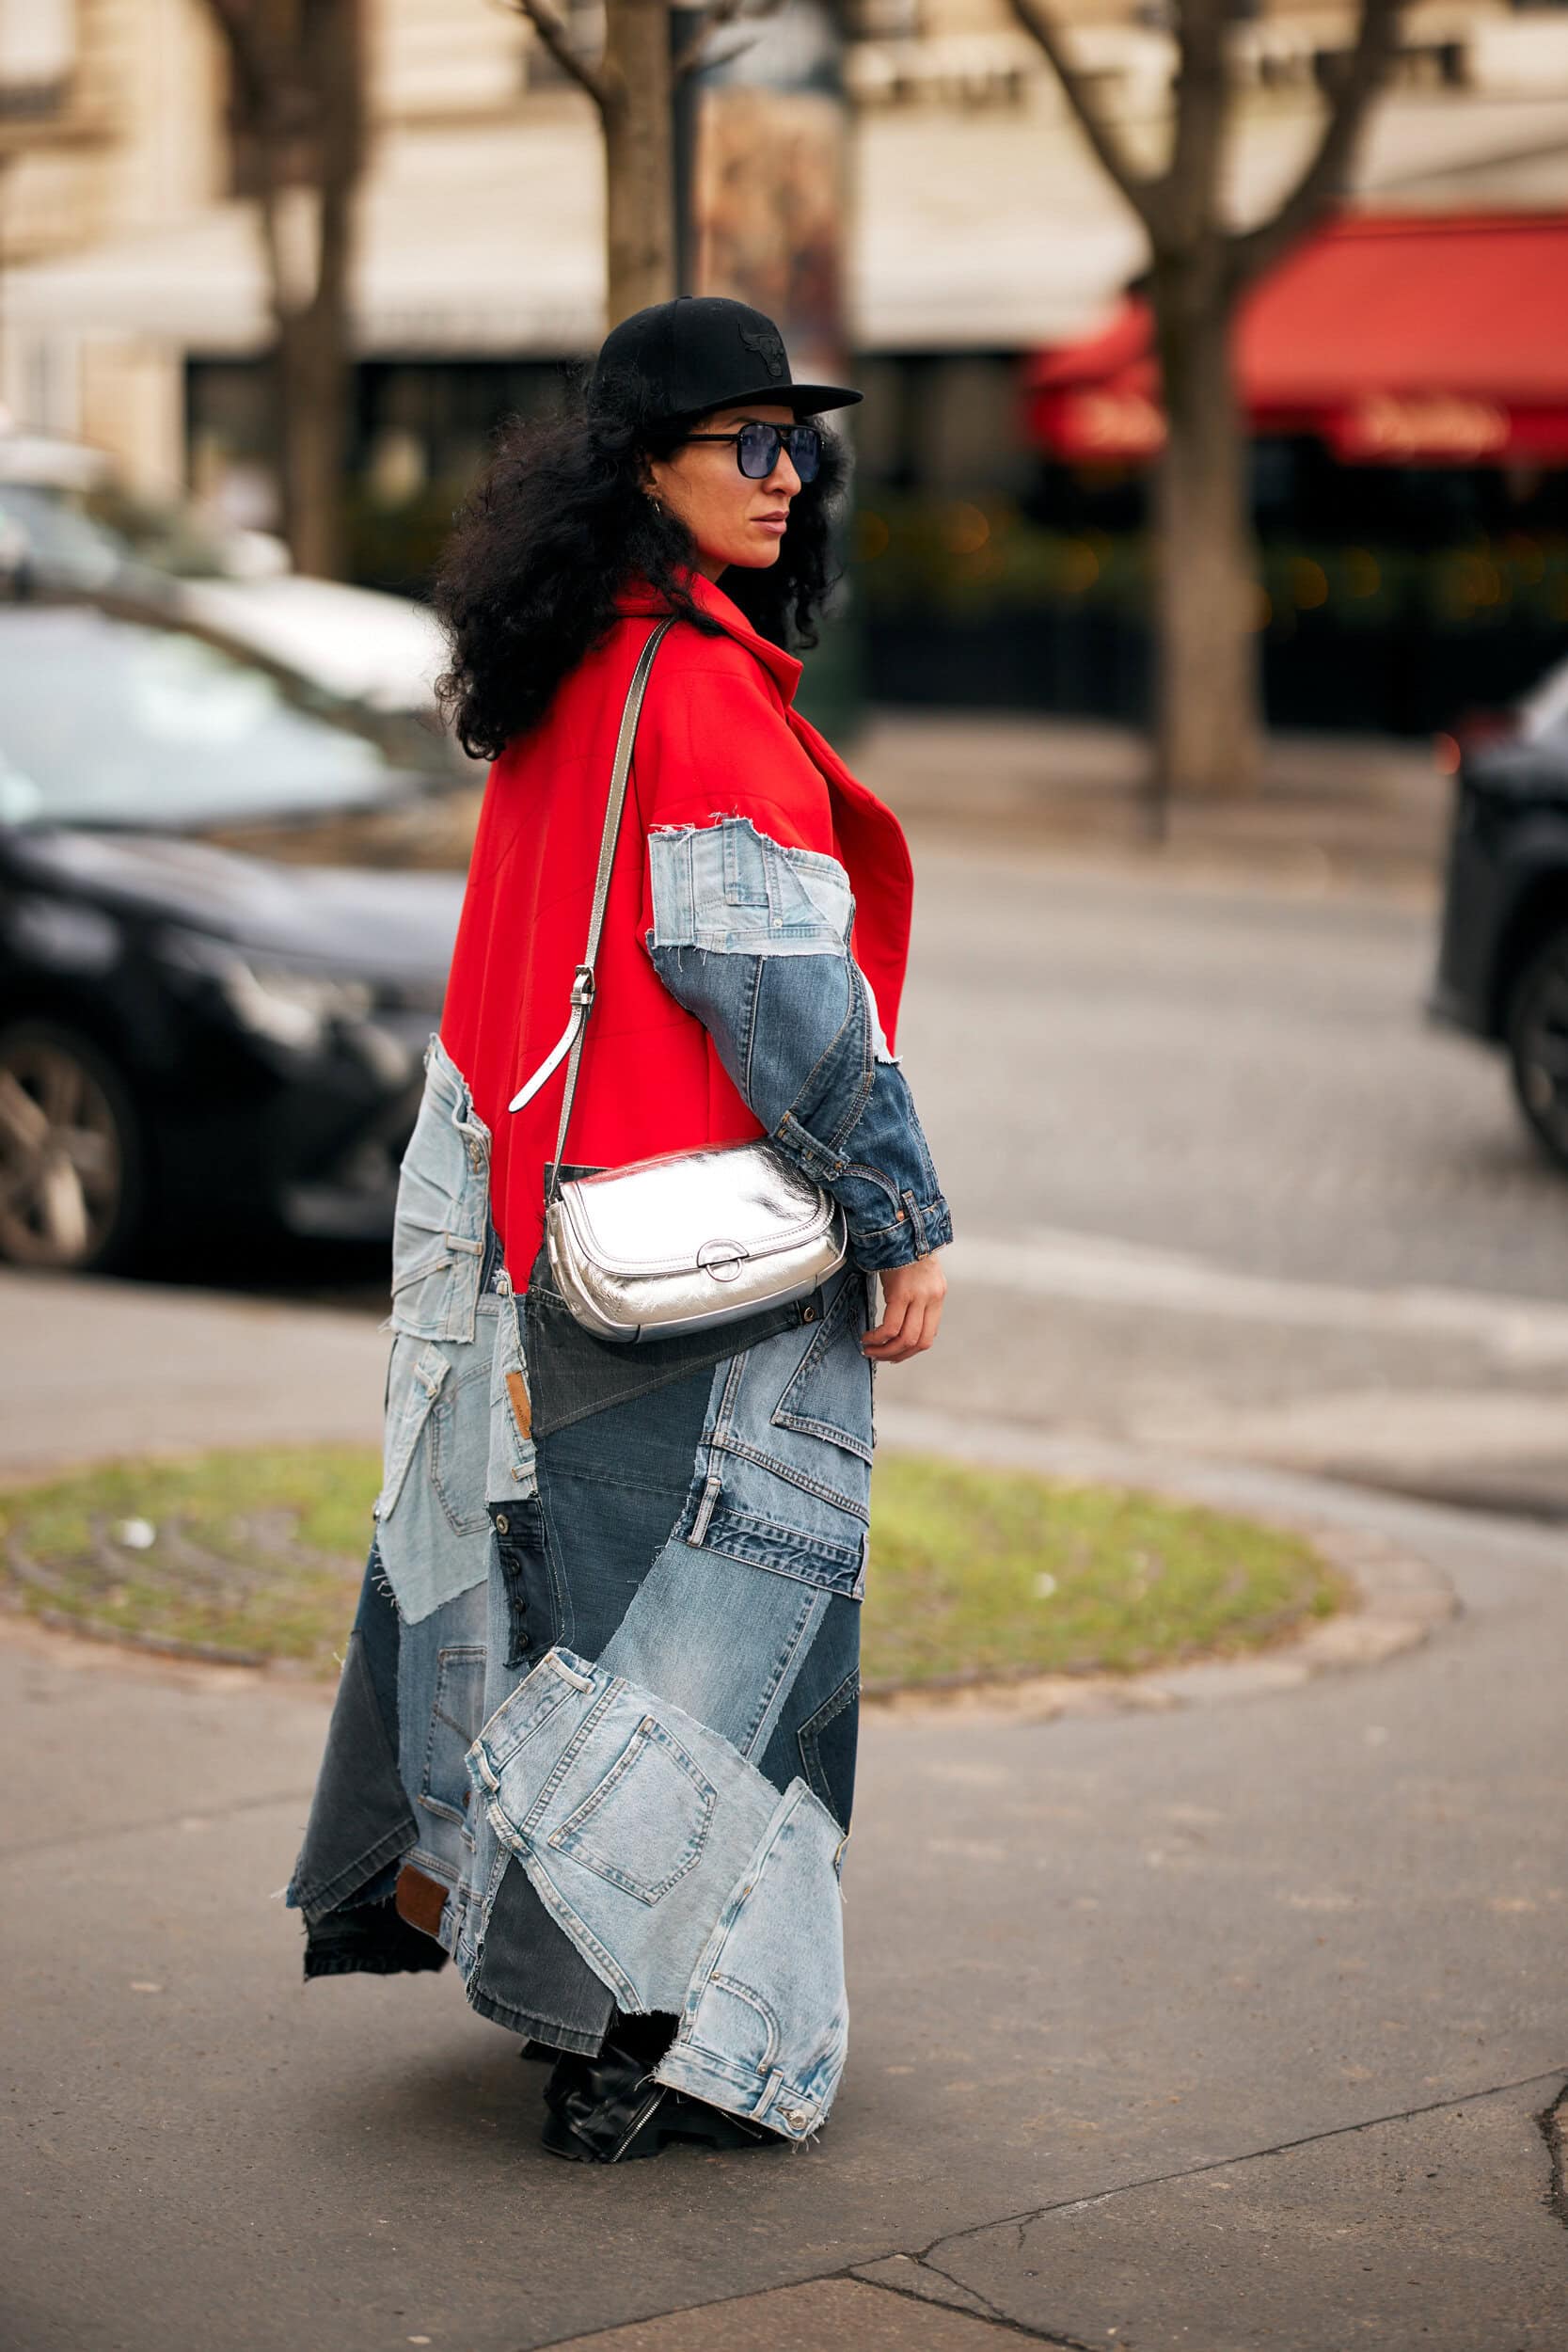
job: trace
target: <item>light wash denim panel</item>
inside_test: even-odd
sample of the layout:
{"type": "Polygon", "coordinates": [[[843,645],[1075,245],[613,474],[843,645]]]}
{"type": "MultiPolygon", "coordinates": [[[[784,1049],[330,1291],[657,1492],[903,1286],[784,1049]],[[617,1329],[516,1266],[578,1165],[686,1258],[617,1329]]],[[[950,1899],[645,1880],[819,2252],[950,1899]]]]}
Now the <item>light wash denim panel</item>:
{"type": "Polygon", "coordinates": [[[716,1366],[690,1491],[674,1533],[684,1543],[856,1599],[863,1595],[867,1550],[873,1452],[875,1368],[860,1344],[869,1325],[869,1285],[865,1275],[847,1262],[822,1284],[826,1312],[811,1332],[781,1332],[716,1366]]]}
{"type": "Polygon", "coordinates": [[[811,2136],[828,2112],[843,2068],[847,2031],[838,1869],[843,1833],[804,1782],[797,1780],[781,1795],[728,1740],[664,1697],[561,1648],[552,1648],[483,1728],[469,1756],[469,1769],[499,1838],[518,1854],[545,1902],[625,2010],[676,2012],[682,2024],[657,2076],[797,2140],[811,2136]]]}
{"type": "Polygon", "coordinates": [[[490,1130],[474,1109],[467,1084],[434,1033],[425,1053],[426,1077],[420,1105],[402,1167],[394,1218],[390,1329],[416,1339],[472,1342],[489,1216],[490,1130]]]}
{"type": "Polygon", "coordinates": [[[952,1239],[951,1218],[905,1075],[889,1052],[870,984],[848,948],[854,906],[847,874],[838,860],[780,845],[745,818],[727,818],[707,826],[674,827],[649,833],[654,922],[644,938],[655,967],[669,992],[708,1028],[726,1072],[773,1141],[840,1201],[847,1213],[851,1256],[866,1271],[906,1263],[952,1239]]]}
{"type": "Polygon", "coordinates": [[[401,1777],[415,1817],[417,1841],[406,1860],[451,1889],[457,1885],[469,1855],[461,1836],[473,1798],[465,1758],[485,1718],[488,1596],[483,1580],[413,1624],[402,1626],[398,1661],[399,1765],[401,1777]]]}
{"type": "Polygon", "coordinates": [[[508,1284],[483,1289],[490,1225],[488,1129],[473,1110],[468,1087],[436,1036],[427,1051],[425,1089],[400,1177],[393,1236],[392,1343],[385,1399],[383,1485],[373,1507],[381,1559],[404,1622],[414,1627],[488,1574],[492,1502],[532,1494],[536,1486],[533,1446],[516,1418],[509,1375],[526,1380],[521,1319],[508,1284]]]}
{"type": "MultiPolygon", "coordinates": [[[[286,1904],[302,1912],[309,1925],[317,1926],[341,1907],[363,1903],[383,1873],[400,1864],[417,1842],[418,1831],[399,1767],[398,1689],[400,1625],[372,1542],[304,1837],[286,1892],[286,1904]]],[[[307,1975],[313,1974],[308,1951],[307,1975]]]]}

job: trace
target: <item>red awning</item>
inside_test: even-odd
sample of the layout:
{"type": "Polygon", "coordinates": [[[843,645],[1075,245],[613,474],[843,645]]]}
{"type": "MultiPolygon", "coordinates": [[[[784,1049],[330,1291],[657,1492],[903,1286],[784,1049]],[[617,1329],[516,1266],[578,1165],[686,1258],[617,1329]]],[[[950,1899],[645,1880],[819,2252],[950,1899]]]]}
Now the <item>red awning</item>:
{"type": "MultiPolygon", "coordinates": [[[[1568,217],[1518,215],[1473,217],[1344,217],[1298,249],[1246,298],[1238,324],[1238,363],[1244,403],[1254,432],[1319,434],[1347,461],[1482,463],[1515,457],[1568,463],[1568,217]]],[[[1036,360],[1028,379],[1030,420],[1038,437],[1060,453],[1076,457],[1145,457],[1162,446],[1164,428],[1148,304],[1130,298],[1101,332],[1036,360]]]]}

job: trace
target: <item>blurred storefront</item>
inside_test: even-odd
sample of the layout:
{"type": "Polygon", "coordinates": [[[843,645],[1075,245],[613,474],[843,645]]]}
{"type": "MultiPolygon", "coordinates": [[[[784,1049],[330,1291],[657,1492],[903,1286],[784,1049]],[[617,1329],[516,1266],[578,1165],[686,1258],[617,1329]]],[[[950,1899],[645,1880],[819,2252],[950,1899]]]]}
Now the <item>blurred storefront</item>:
{"type": "MultiPolygon", "coordinates": [[[[739,86],[707,160],[730,192],[702,233],[704,283],[756,278],[743,171],[760,135],[748,116],[774,104],[770,206],[797,211],[794,278],[774,295],[798,341],[835,342],[844,317],[866,401],[852,418],[860,486],[854,571],[873,691],[882,696],[1132,712],[1142,693],[1146,447],[1073,444],[1042,424],[1040,367],[1097,338],[1141,262],[1139,231],[1087,154],[1039,55],[997,0],[858,0],[842,70],[850,99],[847,236],[811,232],[808,199],[839,190],[833,90],[806,72],[780,103],[739,86]]],[[[0,399],[27,422],[102,442],[147,489],[187,479],[251,525],[270,519],[265,278],[254,207],[232,190],[221,56],[199,0],[0,0],[0,399]],[[54,46],[17,48],[6,28],[42,8],[54,46]]],[[[357,359],[350,501],[356,577],[416,588],[499,418],[555,398],[562,361],[591,348],[602,329],[600,156],[593,113],[512,11],[476,0],[370,0],[372,141],[361,199],[353,310],[357,359]]],[[[1477,700],[1523,679],[1563,632],[1564,453],[1539,447],[1432,450],[1416,428],[1440,404],[1481,432],[1469,393],[1427,373],[1374,429],[1406,446],[1366,464],[1319,415],[1270,423],[1255,446],[1256,508],[1267,552],[1265,664],[1276,716],[1418,726],[1453,673],[1444,631],[1472,649],[1477,700]]],[[[1360,161],[1356,203],[1384,216],[1568,218],[1568,7],[1416,0],[1406,14],[1400,72],[1360,161]]],[[[1265,5],[1236,27],[1242,98],[1229,174],[1238,220],[1264,209],[1313,135],[1312,92],[1349,36],[1351,11],[1265,5]]],[[[1135,140],[1152,135],[1169,69],[1169,45],[1145,8],[1080,0],[1067,9],[1082,60],[1135,140]]],[[[1558,280],[1532,302],[1545,343],[1561,313],[1558,280]]],[[[573,0],[572,24],[594,40],[594,0],[573,0]]],[[[1131,406],[1132,386],[1107,380],[1081,388],[1131,406]]]]}
{"type": "MultiPolygon", "coordinates": [[[[1258,616],[1271,713],[1282,722],[1427,731],[1469,704],[1497,704],[1533,681],[1568,640],[1568,215],[1418,214],[1345,217],[1303,246],[1250,297],[1240,319],[1236,365],[1253,433],[1253,498],[1264,562],[1258,616]]],[[[953,508],[942,564],[949,585],[968,573],[970,607],[942,628],[947,658],[984,661],[988,691],[1005,701],[1118,712],[1136,706],[1145,679],[1143,489],[1164,433],[1148,305],[1128,297],[1099,330],[1026,364],[1024,411],[1042,470],[1022,502],[953,508]],[[1057,606],[1054,652],[1074,673],[1039,665],[1037,631],[1014,617],[1045,596],[1057,606]]],[[[895,667],[926,655],[910,615],[887,631],[881,668],[895,693],[921,696],[920,671],[901,679],[895,667]]]]}

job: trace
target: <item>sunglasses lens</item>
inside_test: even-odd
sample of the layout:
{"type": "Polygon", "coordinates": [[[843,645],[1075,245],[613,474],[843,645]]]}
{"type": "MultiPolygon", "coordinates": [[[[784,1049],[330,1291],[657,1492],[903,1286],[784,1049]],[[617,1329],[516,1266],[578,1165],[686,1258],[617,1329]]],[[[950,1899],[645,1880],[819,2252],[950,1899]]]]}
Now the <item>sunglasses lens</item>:
{"type": "Polygon", "coordinates": [[[750,479],[765,479],[776,466],[781,438],[776,428],[764,424],[747,424],[740,429],[737,445],[737,455],[741,472],[750,479]]]}
{"type": "Polygon", "coordinates": [[[790,453],[798,474],[802,484],[811,482],[817,474],[821,447],[820,437],[816,428],[811,424],[795,427],[790,436],[790,453]]]}

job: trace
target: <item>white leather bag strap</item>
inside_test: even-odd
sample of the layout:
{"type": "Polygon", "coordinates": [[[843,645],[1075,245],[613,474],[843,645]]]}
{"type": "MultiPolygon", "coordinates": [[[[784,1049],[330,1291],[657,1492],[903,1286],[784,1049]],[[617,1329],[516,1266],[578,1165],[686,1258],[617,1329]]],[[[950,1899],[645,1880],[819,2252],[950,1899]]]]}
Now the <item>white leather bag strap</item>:
{"type": "Polygon", "coordinates": [[[516,1112],[532,1099],[569,1053],[570,1057],[546,1202],[558,1187],[567,1129],[577,1085],[587,1021],[594,1001],[594,970],[638,723],[651,668],[660,642],[673,623],[674,615],[653,630],[641,653],[627,690],[612,767],[586,946],[571,988],[571,1014],[566,1027],[551,1052],[510,1102],[508,1111],[516,1112]]]}

